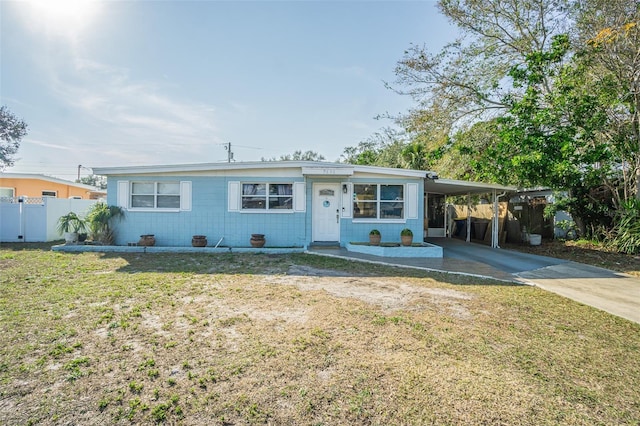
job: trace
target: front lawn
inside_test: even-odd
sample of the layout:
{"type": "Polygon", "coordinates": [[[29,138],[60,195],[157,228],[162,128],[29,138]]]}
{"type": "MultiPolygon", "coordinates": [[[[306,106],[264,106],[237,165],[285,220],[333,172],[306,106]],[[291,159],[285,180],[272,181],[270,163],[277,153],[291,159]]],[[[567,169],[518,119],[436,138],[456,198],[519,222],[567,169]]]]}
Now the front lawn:
{"type": "Polygon", "coordinates": [[[278,425],[427,424],[638,424],[640,420],[640,325],[531,287],[378,266],[307,255],[224,254],[72,254],[47,251],[45,246],[1,245],[0,250],[0,424],[131,424],[161,422],[193,425],[270,424],[278,425]]]}

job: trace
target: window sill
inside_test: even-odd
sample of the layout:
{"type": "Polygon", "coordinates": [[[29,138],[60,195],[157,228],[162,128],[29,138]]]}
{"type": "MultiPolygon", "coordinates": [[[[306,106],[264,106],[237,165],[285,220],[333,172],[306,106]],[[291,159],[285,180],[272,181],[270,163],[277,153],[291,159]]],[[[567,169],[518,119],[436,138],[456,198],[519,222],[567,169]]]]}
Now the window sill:
{"type": "Polygon", "coordinates": [[[271,210],[263,209],[242,209],[241,208],[240,213],[254,214],[290,214],[295,212],[291,209],[269,209],[271,210]]]}
{"type": "Polygon", "coordinates": [[[352,222],[355,223],[367,223],[386,224],[390,223],[395,224],[399,223],[404,224],[408,221],[405,219],[353,219],[352,222]]]}
{"type": "Polygon", "coordinates": [[[176,213],[181,211],[180,209],[176,209],[156,208],[129,208],[128,211],[133,212],[144,212],[165,213],[176,213]]]}

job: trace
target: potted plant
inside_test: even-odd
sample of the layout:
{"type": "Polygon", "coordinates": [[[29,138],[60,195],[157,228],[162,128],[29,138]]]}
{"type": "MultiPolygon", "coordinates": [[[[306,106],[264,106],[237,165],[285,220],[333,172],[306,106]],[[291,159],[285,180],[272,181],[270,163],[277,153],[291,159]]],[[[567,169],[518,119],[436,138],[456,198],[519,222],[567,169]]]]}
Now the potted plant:
{"type": "Polygon", "coordinates": [[[155,245],[156,241],[155,236],[154,234],[142,234],[144,235],[140,235],[140,239],[137,244],[140,246],[150,247],[155,245]]]}
{"type": "Polygon", "coordinates": [[[257,234],[251,234],[250,243],[252,247],[256,248],[260,248],[264,246],[266,242],[265,235],[263,234],[259,234],[255,233],[257,234]]]}
{"type": "Polygon", "coordinates": [[[99,202],[94,204],[88,213],[86,219],[89,225],[93,240],[108,245],[114,244],[115,238],[114,232],[111,226],[114,220],[120,219],[124,214],[124,210],[118,206],[108,205],[105,203],[99,202]]]}
{"type": "Polygon", "coordinates": [[[369,233],[369,244],[371,245],[378,246],[380,243],[381,239],[381,235],[380,231],[376,229],[372,229],[369,233]]]}
{"type": "Polygon", "coordinates": [[[193,235],[192,238],[192,246],[195,247],[206,247],[208,243],[207,239],[205,235],[193,235]]]}
{"type": "Polygon", "coordinates": [[[78,241],[78,233],[86,229],[86,222],[82,219],[74,212],[69,212],[68,214],[61,216],[58,220],[58,226],[57,228],[59,233],[64,235],[65,243],[73,243],[78,241]]]}
{"type": "Polygon", "coordinates": [[[413,233],[410,228],[405,228],[403,229],[402,229],[400,234],[401,236],[401,242],[403,246],[409,246],[412,244],[413,238],[413,233]]]}

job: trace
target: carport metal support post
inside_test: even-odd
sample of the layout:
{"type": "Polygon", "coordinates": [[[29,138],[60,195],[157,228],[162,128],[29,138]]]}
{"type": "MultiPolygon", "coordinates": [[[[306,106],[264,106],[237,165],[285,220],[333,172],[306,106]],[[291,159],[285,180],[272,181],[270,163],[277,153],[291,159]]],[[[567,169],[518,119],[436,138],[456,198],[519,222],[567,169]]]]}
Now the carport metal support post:
{"type": "Polygon", "coordinates": [[[467,224],[466,229],[467,233],[466,238],[466,242],[470,242],[471,238],[471,199],[470,192],[468,192],[467,195],[467,224]]]}
{"type": "Polygon", "coordinates": [[[494,202],[493,207],[493,217],[491,243],[491,248],[499,248],[499,201],[496,188],[492,192],[494,202]]]}

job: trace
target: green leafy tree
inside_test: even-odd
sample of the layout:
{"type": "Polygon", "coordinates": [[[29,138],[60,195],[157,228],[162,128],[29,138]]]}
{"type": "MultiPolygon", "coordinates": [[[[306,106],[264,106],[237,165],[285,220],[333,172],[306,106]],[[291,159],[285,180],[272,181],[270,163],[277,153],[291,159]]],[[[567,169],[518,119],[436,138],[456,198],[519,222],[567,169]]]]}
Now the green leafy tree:
{"type": "Polygon", "coordinates": [[[22,139],[27,133],[27,125],[23,120],[16,117],[6,106],[0,107],[0,170],[3,170],[7,167],[14,165],[14,156],[18,150],[22,139]]]}
{"type": "Polygon", "coordinates": [[[491,146],[495,146],[500,139],[499,125],[497,119],[493,119],[486,121],[481,121],[455,133],[452,137],[449,143],[441,148],[442,153],[434,163],[433,168],[439,172],[440,176],[447,178],[471,180],[476,181],[486,179],[486,176],[480,176],[478,164],[485,166],[491,165],[496,166],[496,158],[488,158],[484,155],[491,146]]]}
{"type": "Polygon", "coordinates": [[[606,183],[617,197],[618,206],[634,197],[640,200],[640,47],[640,2],[631,0],[586,0],[579,3],[579,13],[576,25],[576,44],[589,59],[591,86],[598,90],[606,89],[608,96],[602,100],[607,109],[609,124],[601,133],[602,138],[608,141],[611,150],[617,158],[621,174],[618,179],[606,183]]]}
{"type": "Polygon", "coordinates": [[[549,50],[528,54],[525,64],[513,68],[510,73],[515,86],[524,88],[524,95],[518,98],[506,97],[505,101],[509,106],[508,113],[498,119],[500,139],[484,151],[483,155],[474,162],[474,166],[481,176],[494,180],[513,183],[525,187],[541,185],[555,189],[568,189],[569,197],[565,204],[583,233],[592,234],[600,226],[610,226],[608,211],[613,207],[601,190],[602,182],[615,172],[615,164],[607,144],[600,136],[600,130],[607,125],[608,118],[598,90],[590,89],[584,61],[566,62],[570,48],[569,37],[565,35],[556,35],[549,50]]]}
{"type": "Polygon", "coordinates": [[[309,150],[304,152],[300,150],[297,150],[292,154],[281,155],[279,158],[272,157],[271,159],[262,158],[262,161],[324,161],[325,157],[317,152],[309,150]]]}
{"type": "MultiPolygon", "coordinates": [[[[526,58],[533,53],[549,49],[552,37],[565,23],[567,16],[563,2],[544,0],[440,0],[438,4],[440,10],[460,32],[460,38],[436,53],[430,52],[427,45],[411,45],[396,66],[396,82],[386,85],[398,93],[413,97],[417,106],[405,114],[394,118],[406,135],[404,154],[400,167],[416,164],[421,168],[435,170],[443,177],[458,178],[479,178],[474,166],[486,147],[499,136],[495,119],[503,115],[510,107],[509,102],[524,97],[524,86],[512,86],[509,73],[513,68],[526,62],[526,58]]],[[[542,89],[550,92],[552,76],[542,75],[542,89]]]]}
{"type": "Polygon", "coordinates": [[[75,182],[80,183],[87,185],[93,186],[99,189],[107,189],[107,179],[103,176],[98,176],[93,174],[91,175],[82,177],[75,182]]]}
{"type": "Polygon", "coordinates": [[[513,66],[523,63],[527,55],[549,48],[552,34],[564,25],[567,15],[562,13],[562,2],[543,0],[440,0],[438,4],[440,10],[461,33],[461,39],[447,45],[438,53],[430,53],[427,46],[412,45],[398,63],[396,69],[397,79],[393,87],[397,92],[413,97],[418,104],[417,112],[428,111],[430,115],[449,122],[450,128],[492,117],[509,107],[503,102],[507,95],[514,95],[514,88],[504,81],[513,66]]]}
{"type": "Polygon", "coordinates": [[[385,127],[380,130],[364,141],[361,141],[357,146],[345,148],[341,158],[343,162],[351,164],[368,165],[384,167],[399,168],[405,167],[405,162],[402,156],[402,151],[407,147],[406,132],[390,127],[385,127]]]}

